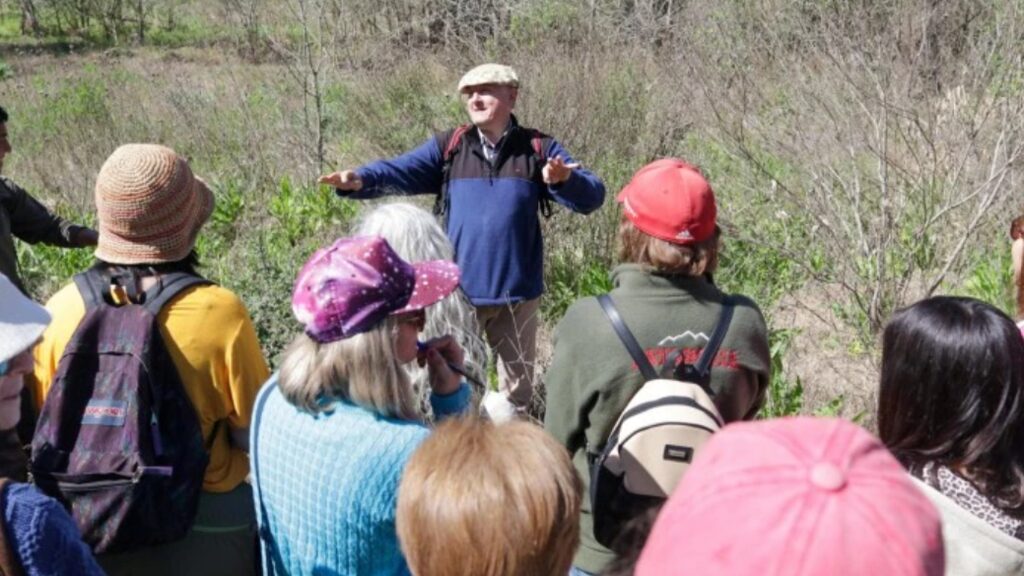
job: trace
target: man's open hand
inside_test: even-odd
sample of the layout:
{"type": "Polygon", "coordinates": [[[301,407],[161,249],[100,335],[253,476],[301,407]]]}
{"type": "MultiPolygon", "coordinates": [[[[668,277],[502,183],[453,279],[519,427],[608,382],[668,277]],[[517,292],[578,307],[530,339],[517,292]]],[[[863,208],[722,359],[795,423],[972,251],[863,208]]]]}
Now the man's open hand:
{"type": "Polygon", "coordinates": [[[318,180],[318,184],[326,184],[334,187],[340,190],[349,191],[356,191],[362,188],[362,181],[354,171],[349,170],[337,172],[322,176],[318,180]]]}
{"type": "Polygon", "coordinates": [[[548,160],[542,170],[542,175],[544,182],[548,185],[553,185],[561,183],[569,178],[573,170],[580,167],[579,163],[566,164],[560,157],[555,157],[548,160]]]}

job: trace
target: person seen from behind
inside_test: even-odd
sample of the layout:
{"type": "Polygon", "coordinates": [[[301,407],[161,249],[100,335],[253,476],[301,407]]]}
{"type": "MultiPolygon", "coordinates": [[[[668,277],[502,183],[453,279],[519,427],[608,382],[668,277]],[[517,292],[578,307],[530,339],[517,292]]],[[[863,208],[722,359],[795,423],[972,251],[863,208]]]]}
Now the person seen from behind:
{"type": "MultiPolygon", "coordinates": [[[[714,404],[725,423],[753,418],[761,406],[769,379],[770,365],[766,324],[757,304],[745,297],[723,293],[711,279],[717,268],[720,240],[715,199],[709,183],[697,169],[681,160],[672,158],[655,161],[639,170],[617,198],[624,208],[619,231],[619,264],[612,272],[613,289],[610,294],[619,313],[652,365],[661,367],[668,354],[681,349],[678,362],[694,363],[714,331],[727,298],[735,309],[721,345],[712,361],[709,388],[714,404]]],[[[548,396],[544,427],[568,449],[585,485],[584,494],[590,494],[589,465],[601,452],[617,420],[645,379],[594,298],[584,298],[572,304],[555,330],[552,363],[544,378],[548,396]]],[[[581,510],[581,545],[573,563],[576,574],[595,574],[601,572],[615,555],[596,540],[593,524],[592,503],[585,497],[581,510]]]]}
{"type": "Polygon", "coordinates": [[[563,447],[537,426],[524,422],[495,423],[469,418],[447,420],[415,450],[403,474],[398,497],[397,528],[402,550],[414,576],[566,576],[579,539],[578,513],[581,484],[563,447]]]}
{"type": "MultiPolygon", "coordinates": [[[[0,575],[57,576],[71,574],[86,576],[100,576],[105,574],[97,564],[89,547],[82,542],[75,524],[59,502],[43,494],[33,486],[8,477],[0,477],[0,575]]],[[[25,376],[31,372],[33,364],[32,348],[50,321],[50,315],[41,306],[30,300],[5,276],[0,274],[0,383],[0,428],[9,429],[16,425],[20,416],[20,394],[25,376]]]]}
{"type": "Polygon", "coordinates": [[[947,556],[947,575],[1024,574],[1024,340],[1011,318],[990,305],[970,298],[942,296],[923,300],[897,312],[884,330],[877,420],[880,438],[941,512],[947,556]]]}
{"type": "MultiPolygon", "coordinates": [[[[194,523],[183,540],[123,552],[98,555],[99,561],[110,574],[231,575],[253,573],[255,564],[255,517],[249,483],[248,430],[256,393],[269,374],[250,315],[242,301],[228,289],[203,281],[185,288],[159,309],[155,322],[198,422],[208,459],[194,523]]],[[[50,393],[69,342],[78,337],[77,328],[96,309],[86,301],[95,301],[97,306],[143,305],[161,294],[177,278],[200,280],[195,242],[201,228],[213,211],[214,196],[205,183],[193,174],[187,161],[169,148],[152,144],[127,144],[116,149],[104,163],[97,177],[95,196],[100,234],[95,266],[56,293],[46,305],[54,319],[36,350],[34,376],[40,400],[50,393]],[[86,280],[95,293],[78,284],[86,280]]],[[[100,413],[91,421],[104,426],[124,426],[103,418],[116,412],[100,413]]],[[[113,399],[112,407],[129,399],[113,399]]],[[[38,429],[34,449],[41,443],[38,429]]]]}
{"type": "MultiPolygon", "coordinates": [[[[523,127],[513,113],[521,88],[517,73],[509,66],[488,63],[469,70],[457,84],[471,123],[432,137],[413,150],[399,156],[320,177],[320,182],[334,186],[340,196],[356,199],[376,198],[393,190],[406,194],[436,194],[435,212],[442,216],[462,275],[462,290],[476,309],[479,323],[497,358],[500,391],[521,415],[532,401],[540,297],[543,292],[543,243],[539,214],[550,215],[552,201],[582,215],[597,210],[604,202],[605,188],[600,179],[580,165],[557,140],[534,129],[523,127]]],[[[505,398],[491,398],[493,413],[503,411],[497,404],[505,398]]]]}
{"type": "Polygon", "coordinates": [[[728,425],[710,439],[661,511],[636,564],[635,576],[860,576],[943,576],[944,566],[942,527],[938,512],[879,441],[858,426],[842,420],[799,417],[728,425]]]}
{"type": "Polygon", "coordinates": [[[340,239],[315,253],[299,272],[292,297],[292,310],[304,329],[286,349],[280,369],[259,393],[252,433],[254,482],[265,568],[270,574],[399,574],[407,571],[395,530],[396,501],[402,472],[416,447],[428,436],[404,364],[415,361],[427,367],[433,415],[439,422],[470,407],[470,389],[457,372],[464,361],[463,352],[451,335],[418,341],[426,322],[424,310],[452,293],[460,282],[457,266],[447,261],[407,263],[379,236],[358,236],[340,239]]]}

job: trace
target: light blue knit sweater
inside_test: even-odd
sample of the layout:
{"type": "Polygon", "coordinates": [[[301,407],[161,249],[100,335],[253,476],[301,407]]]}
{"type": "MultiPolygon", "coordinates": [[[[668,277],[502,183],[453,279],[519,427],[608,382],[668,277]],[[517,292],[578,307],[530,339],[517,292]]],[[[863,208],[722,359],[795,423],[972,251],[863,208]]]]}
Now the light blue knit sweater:
{"type": "MultiPolygon", "coordinates": [[[[276,373],[260,392],[256,404],[266,401],[259,425],[253,426],[250,445],[256,459],[254,493],[260,528],[268,528],[273,542],[273,574],[380,576],[409,573],[398,544],[395,526],[396,501],[400,478],[408,458],[430,431],[421,424],[387,418],[344,401],[336,402],[331,411],[315,415],[304,412],[287,402],[276,385],[276,373]],[[267,514],[265,518],[260,510],[260,495],[267,514]]],[[[459,391],[446,397],[431,396],[431,404],[438,419],[463,412],[469,405],[470,391],[464,382],[459,391]]]]}

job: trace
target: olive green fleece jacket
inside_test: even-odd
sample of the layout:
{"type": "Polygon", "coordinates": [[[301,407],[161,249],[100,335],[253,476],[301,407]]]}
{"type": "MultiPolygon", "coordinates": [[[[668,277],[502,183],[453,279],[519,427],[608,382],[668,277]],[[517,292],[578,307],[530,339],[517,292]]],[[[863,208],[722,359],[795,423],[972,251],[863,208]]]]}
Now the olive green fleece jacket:
{"type": "MultiPolygon", "coordinates": [[[[587,451],[598,454],[629,400],[644,380],[594,297],[579,300],[571,306],[555,330],[553,360],[544,378],[547,394],[545,428],[568,448],[585,487],[581,512],[581,543],[573,564],[588,572],[599,573],[614,555],[594,540],[590,511],[587,451]]],[[[621,316],[655,367],[660,367],[666,353],[682,347],[686,362],[694,363],[716,326],[725,294],[703,277],[660,276],[649,272],[639,265],[623,264],[612,271],[614,287],[610,294],[621,316]]],[[[756,304],[744,296],[734,296],[734,316],[713,364],[711,383],[715,402],[725,422],[754,418],[763,401],[770,377],[770,360],[765,319],[756,304]]]]}

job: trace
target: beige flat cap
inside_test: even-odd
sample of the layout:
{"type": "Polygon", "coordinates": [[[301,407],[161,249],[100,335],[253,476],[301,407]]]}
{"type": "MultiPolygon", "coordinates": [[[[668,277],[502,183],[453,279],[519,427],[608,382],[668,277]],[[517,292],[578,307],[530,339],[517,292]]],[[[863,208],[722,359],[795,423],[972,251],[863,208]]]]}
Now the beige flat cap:
{"type": "Polygon", "coordinates": [[[461,92],[467,87],[488,84],[506,85],[514,87],[519,87],[519,79],[514,69],[509,66],[498,64],[490,63],[477,66],[466,73],[460,80],[458,86],[458,91],[461,92]]]}

